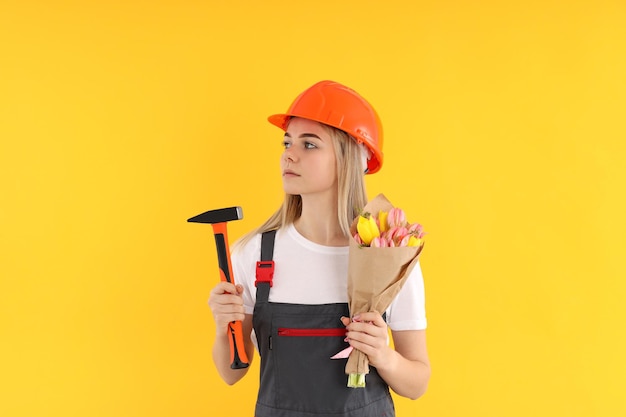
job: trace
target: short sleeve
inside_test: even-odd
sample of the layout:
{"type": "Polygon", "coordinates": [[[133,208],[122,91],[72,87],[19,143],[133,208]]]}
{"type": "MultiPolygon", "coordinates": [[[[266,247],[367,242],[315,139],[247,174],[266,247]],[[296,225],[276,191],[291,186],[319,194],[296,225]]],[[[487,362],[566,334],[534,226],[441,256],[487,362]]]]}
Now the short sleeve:
{"type": "Polygon", "coordinates": [[[425,306],[425,297],[424,282],[419,262],[418,262],[411,272],[400,291],[392,303],[387,311],[387,322],[391,330],[399,331],[406,330],[421,330],[426,329],[427,325],[425,306]]]}

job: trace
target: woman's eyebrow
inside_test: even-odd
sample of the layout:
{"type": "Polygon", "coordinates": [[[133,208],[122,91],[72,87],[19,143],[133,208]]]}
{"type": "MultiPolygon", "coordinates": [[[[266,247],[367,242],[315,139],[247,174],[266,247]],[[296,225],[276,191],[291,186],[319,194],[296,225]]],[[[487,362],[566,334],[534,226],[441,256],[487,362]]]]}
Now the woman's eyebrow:
{"type": "MultiPolygon", "coordinates": [[[[301,138],[315,138],[321,140],[323,140],[319,136],[313,133],[303,133],[298,136],[301,138]]],[[[291,135],[287,132],[285,132],[284,137],[288,137],[291,138],[291,135]]]]}

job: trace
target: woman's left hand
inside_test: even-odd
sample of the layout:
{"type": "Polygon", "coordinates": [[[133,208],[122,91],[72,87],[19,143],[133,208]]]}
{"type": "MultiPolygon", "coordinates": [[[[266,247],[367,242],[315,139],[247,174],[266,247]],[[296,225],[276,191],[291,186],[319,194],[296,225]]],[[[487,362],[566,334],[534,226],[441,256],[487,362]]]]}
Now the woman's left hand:
{"type": "Polygon", "coordinates": [[[361,313],[353,317],[352,321],[346,317],[341,317],[342,323],[346,326],[347,332],[347,340],[351,346],[367,355],[371,365],[376,367],[387,362],[387,358],[392,354],[392,350],[388,344],[388,329],[385,321],[379,312],[374,311],[361,313]]]}

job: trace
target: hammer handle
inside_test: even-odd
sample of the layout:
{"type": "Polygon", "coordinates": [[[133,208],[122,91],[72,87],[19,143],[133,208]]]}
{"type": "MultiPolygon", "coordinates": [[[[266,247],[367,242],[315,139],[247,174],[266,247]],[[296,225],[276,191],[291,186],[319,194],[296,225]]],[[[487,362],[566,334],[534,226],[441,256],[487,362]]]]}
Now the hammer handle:
{"type": "MultiPolygon", "coordinates": [[[[220,280],[235,284],[233,276],[231,259],[230,258],[226,222],[212,224],[216,243],[216,247],[218,255],[218,263],[220,271],[220,280]]],[[[233,321],[229,323],[227,331],[229,338],[230,351],[231,369],[242,369],[249,367],[249,361],[245,350],[242,325],[241,321],[233,321]]]]}

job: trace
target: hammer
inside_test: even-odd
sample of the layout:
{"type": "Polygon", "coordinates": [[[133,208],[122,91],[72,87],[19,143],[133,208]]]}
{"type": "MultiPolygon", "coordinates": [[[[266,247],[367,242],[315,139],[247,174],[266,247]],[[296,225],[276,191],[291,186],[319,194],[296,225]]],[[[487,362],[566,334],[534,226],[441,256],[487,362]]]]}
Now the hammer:
{"type": "MultiPolygon", "coordinates": [[[[234,284],[233,271],[230,257],[226,222],[234,220],[239,220],[243,218],[242,207],[232,207],[207,211],[188,219],[187,222],[204,223],[212,224],[216,245],[221,281],[225,281],[234,284]]],[[[230,351],[231,369],[242,369],[249,367],[249,362],[245,350],[244,345],[242,325],[241,321],[234,321],[229,323],[228,328],[230,351]]]]}

